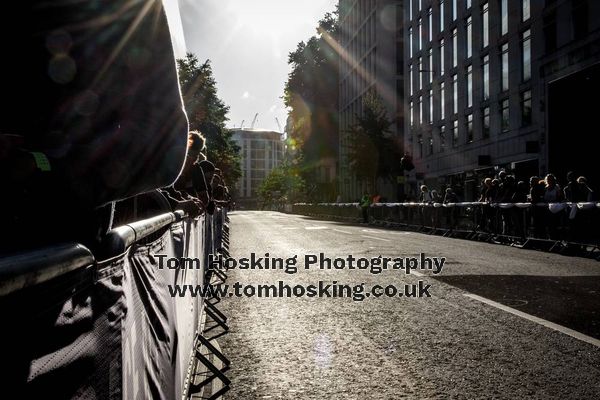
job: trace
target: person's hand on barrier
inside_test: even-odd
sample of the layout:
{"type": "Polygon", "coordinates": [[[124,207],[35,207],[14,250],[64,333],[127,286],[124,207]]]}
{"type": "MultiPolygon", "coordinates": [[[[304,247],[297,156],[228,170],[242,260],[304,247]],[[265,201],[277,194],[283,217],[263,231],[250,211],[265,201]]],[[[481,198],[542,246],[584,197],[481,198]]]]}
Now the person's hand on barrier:
{"type": "Polygon", "coordinates": [[[208,205],[210,201],[210,198],[207,191],[205,189],[204,191],[198,192],[198,197],[199,201],[203,204],[203,208],[206,205],[208,205]]]}
{"type": "Polygon", "coordinates": [[[213,214],[215,210],[216,206],[215,202],[211,200],[208,204],[206,210],[209,215],[213,215],[213,214]]]}
{"type": "Polygon", "coordinates": [[[203,209],[199,206],[197,202],[193,200],[186,200],[178,203],[178,208],[182,209],[185,212],[192,218],[196,217],[202,213],[203,209]]]}

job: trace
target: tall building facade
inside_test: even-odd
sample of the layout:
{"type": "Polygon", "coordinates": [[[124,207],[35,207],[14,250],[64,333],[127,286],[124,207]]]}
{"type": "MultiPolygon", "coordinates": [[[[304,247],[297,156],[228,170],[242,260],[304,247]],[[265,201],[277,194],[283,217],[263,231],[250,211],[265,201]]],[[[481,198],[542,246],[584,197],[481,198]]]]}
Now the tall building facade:
{"type": "Polygon", "coordinates": [[[243,203],[251,207],[256,205],[258,201],[257,191],[264,179],[268,176],[271,171],[282,163],[284,155],[284,144],[281,133],[272,131],[253,129],[232,129],[233,134],[232,138],[240,148],[241,168],[241,177],[236,184],[237,198],[238,203],[243,203]]]}
{"type": "Polygon", "coordinates": [[[599,109],[597,100],[587,101],[598,94],[600,75],[600,1],[583,0],[407,0],[405,5],[404,52],[406,77],[405,92],[405,149],[412,153],[415,169],[407,174],[408,190],[416,193],[418,185],[424,183],[437,188],[453,186],[465,200],[474,199],[482,179],[504,169],[524,180],[531,176],[553,172],[561,178],[570,170],[599,179],[591,165],[592,147],[586,144],[599,125],[592,119],[594,109],[599,109]]]}
{"type": "MultiPolygon", "coordinates": [[[[339,117],[339,189],[343,200],[354,200],[360,197],[365,189],[375,190],[367,187],[365,183],[358,182],[353,175],[350,165],[349,154],[353,139],[349,131],[356,122],[356,115],[362,115],[363,99],[368,92],[374,91],[382,101],[392,124],[390,134],[402,138],[404,129],[403,114],[404,79],[403,74],[403,24],[402,0],[339,0],[340,17],[340,87],[339,98],[340,104],[339,117]]],[[[390,199],[395,196],[395,186],[381,182],[379,187],[390,199]]]]}

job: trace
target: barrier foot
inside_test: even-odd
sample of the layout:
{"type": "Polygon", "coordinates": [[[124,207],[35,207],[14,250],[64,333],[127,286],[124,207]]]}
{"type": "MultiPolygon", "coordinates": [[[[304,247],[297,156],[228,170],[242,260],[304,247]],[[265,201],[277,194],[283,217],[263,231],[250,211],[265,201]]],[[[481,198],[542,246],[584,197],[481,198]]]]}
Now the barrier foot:
{"type": "Polygon", "coordinates": [[[220,329],[220,332],[217,333],[209,338],[208,340],[213,340],[229,332],[229,328],[227,322],[227,317],[219,310],[217,308],[215,304],[209,302],[205,302],[205,311],[207,315],[211,320],[212,324],[209,326],[208,320],[203,335],[216,329],[220,329]]]}
{"type": "Polygon", "coordinates": [[[230,362],[228,358],[224,356],[220,350],[210,342],[213,339],[207,339],[202,335],[198,335],[195,351],[196,358],[206,369],[206,378],[199,382],[191,385],[189,391],[190,395],[200,395],[209,384],[211,384],[210,393],[209,397],[202,397],[211,400],[215,400],[219,398],[229,390],[231,381],[224,373],[230,368],[230,362]],[[208,353],[203,353],[202,348],[208,349],[208,353]],[[219,379],[220,383],[214,384],[215,379],[219,379]],[[218,367],[217,363],[223,366],[218,367]]]}
{"type": "Polygon", "coordinates": [[[225,283],[227,276],[228,275],[219,268],[213,268],[212,270],[211,268],[211,273],[208,279],[211,284],[221,284],[225,283]],[[215,276],[218,279],[214,282],[212,281],[215,276]]]}

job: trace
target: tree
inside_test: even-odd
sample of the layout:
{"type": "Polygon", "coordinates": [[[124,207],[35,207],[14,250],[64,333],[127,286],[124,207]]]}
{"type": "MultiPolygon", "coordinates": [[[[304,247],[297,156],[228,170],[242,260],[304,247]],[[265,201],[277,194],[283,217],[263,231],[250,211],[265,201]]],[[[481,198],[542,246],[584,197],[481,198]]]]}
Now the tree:
{"type": "MultiPolygon", "coordinates": [[[[292,123],[288,139],[294,143],[297,150],[293,161],[298,167],[302,177],[313,186],[318,183],[317,175],[318,169],[324,162],[338,159],[338,131],[339,55],[336,49],[339,32],[338,10],[331,13],[327,13],[319,23],[317,29],[317,35],[313,36],[306,42],[300,42],[295,50],[288,55],[288,62],[292,68],[285,85],[284,102],[289,109],[289,117],[292,123]]],[[[321,183],[314,196],[323,198],[327,196],[331,197],[336,190],[335,182],[321,183]]]]}
{"type": "Polygon", "coordinates": [[[258,193],[264,207],[269,207],[273,205],[280,205],[289,202],[296,202],[304,188],[304,182],[297,170],[288,163],[285,163],[275,168],[274,168],[261,184],[258,190],[258,193]]]}
{"type": "Polygon", "coordinates": [[[184,102],[189,121],[190,129],[200,131],[207,138],[207,158],[222,170],[227,184],[233,186],[241,176],[239,148],[232,139],[232,133],[224,126],[228,120],[227,115],[229,108],[217,95],[216,82],[213,75],[209,59],[201,65],[196,56],[188,52],[185,58],[177,60],[181,89],[184,102]]]}
{"type": "Polygon", "coordinates": [[[386,179],[399,174],[401,170],[400,161],[402,155],[401,144],[390,135],[390,128],[393,122],[388,118],[386,110],[376,92],[371,89],[363,98],[363,115],[356,114],[357,121],[349,130],[352,140],[349,152],[349,164],[351,170],[359,181],[364,182],[373,190],[377,191],[376,183],[378,178],[386,179]]]}

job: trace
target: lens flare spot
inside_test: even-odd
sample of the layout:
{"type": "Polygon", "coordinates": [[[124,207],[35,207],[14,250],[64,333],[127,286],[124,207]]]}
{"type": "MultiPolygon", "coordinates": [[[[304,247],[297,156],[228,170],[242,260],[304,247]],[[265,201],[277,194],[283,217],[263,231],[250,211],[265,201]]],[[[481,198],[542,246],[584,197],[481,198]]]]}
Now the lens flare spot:
{"type": "Polygon", "coordinates": [[[48,70],[48,74],[51,79],[55,82],[61,84],[66,84],[72,81],[75,76],[77,69],[75,61],[70,57],[66,55],[55,55],[49,62],[48,70]]]}
{"type": "Polygon", "coordinates": [[[63,30],[58,30],[50,33],[46,38],[46,46],[49,52],[54,55],[64,55],[68,54],[72,46],[72,39],[69,33],[63,30]]]}
{"type": "Polygon", "coordinates": [[[99,98],[97,94],[92,91],[88,90],[79,96],[75,104],[75,108],[77,112],[81,115],[85,116],[89,116],[95,113],[98,107],[99,103],[99,98]]]}
{"type": "Polygon", "coordinates": [[[332,358],[332,345],[330,340],[328,336],[322,335],[318,335],[315,341],[314,348],[314,352],[315,362],[318,367],[323,368],[329,368],[331,364],[332,358]]]}

